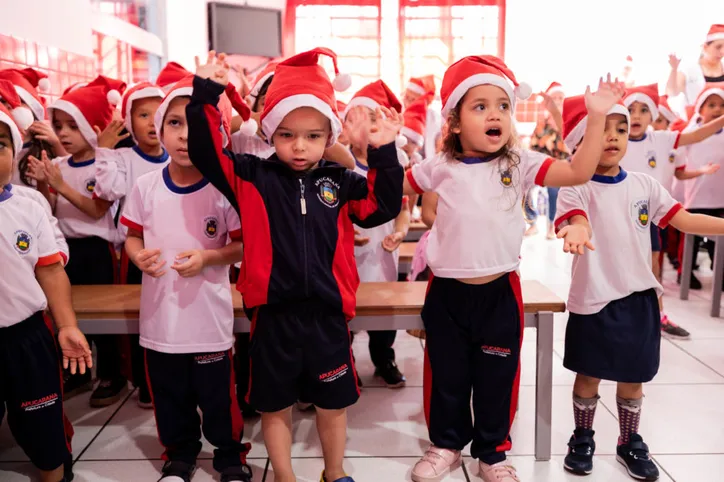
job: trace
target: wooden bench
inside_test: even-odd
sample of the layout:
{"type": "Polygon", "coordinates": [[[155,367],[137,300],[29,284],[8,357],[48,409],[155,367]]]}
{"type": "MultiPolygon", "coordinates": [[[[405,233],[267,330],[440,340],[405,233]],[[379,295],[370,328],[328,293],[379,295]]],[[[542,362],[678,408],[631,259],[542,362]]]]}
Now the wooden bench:
{"type": "Polygon", "coordinates": [[[405,241],[418,241],[424,233],[429,229],[424,223],[420,222],[414,222],[410,224],[407,236],[406,235],[405,241]]]}
{"type": "MultiPolygon", "coordinates": [[[[553,334],[554,312],[565,312],[565,303],[550,290],[537,281],[522,281],[525,315],[525,326],[537,328],[536,412],[535,433],[535,455],[538,460],[549,460],[551,453],[551,437],[553,334]]],[[[420,315],[424,302],[427,282],[390,282],[386,283],[362,283],[357,294],[357,317],[350,322],[351,330],[403,330],[424,328],[420,315]]],[[[72,286],[73,305],[82,331],[88,334],[115,334],[138,333],[138,324],[140,301],[140,285],[102,285],[98,286],[72,286]]],[[[243,312],[241,295],[232,288],[236,333],[249,331],[250,325],[243,312]]]]}
{"type": "Polygon", "coordinates": [[[399,273],[405,274],[409,273],[411,269],[411,265],[415,251],[417,246],[417,242],[402,242],[399,248],[399,265],[398,269],[399,273]]]}

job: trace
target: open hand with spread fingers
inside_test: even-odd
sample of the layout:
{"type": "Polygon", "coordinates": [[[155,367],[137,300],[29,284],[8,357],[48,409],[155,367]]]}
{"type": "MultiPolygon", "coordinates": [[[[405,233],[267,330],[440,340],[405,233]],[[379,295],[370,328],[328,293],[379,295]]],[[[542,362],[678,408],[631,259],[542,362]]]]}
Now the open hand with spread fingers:
{"type": "Polygon", "coordinates": [[[98,147],[102,148],[113,149],[121,141],[129,137],[131,134],[127,132],[123,135],[122,132],[125,128],[124,122],[121,120],[112,120],[102,132],[97,125],[93,127],[97,137],[98,147]]]}
{"type": "Polygon", "coordinates": [[[227,57],[225,53],[216,54],[213,50],[208,53],[207,59],[205,64],[200,64],[199,58],[195,56],[196,70],[195,74],[199,77],[206,79],[209,79],[224,86],[228,85],[229,79],[229,73],[230,67],[226,59],[227,57]]]}
{"type": "Polygon", "coordinates": [[[378,107],[376,110],[376,118],[368,137],[368,143],[373,147],[377,148],[395,141],[403,124],[402,115],[393,109],[391,110],[385,107],[378,107]]]}
{"type": "Polygon", "coordinates": [[[600,79],[598,89],[594,94],[588,85],[585,94],[585,103],[587,110],[590,114],[606,115],[609,111],[625,94],[625,89],[618,79],[611,80],[611,75],[607,74],[606,80],[600,79]]]}
{"type": "Polygon", "coordinates": [[[583,255],[586,247],[587,248],[592,251],[596,249],[591,242],[588,227],[580,225],[569,225],[562,228],[557,235],[558,238],[564,240],[563,252],[574,254],[583,255]]]}

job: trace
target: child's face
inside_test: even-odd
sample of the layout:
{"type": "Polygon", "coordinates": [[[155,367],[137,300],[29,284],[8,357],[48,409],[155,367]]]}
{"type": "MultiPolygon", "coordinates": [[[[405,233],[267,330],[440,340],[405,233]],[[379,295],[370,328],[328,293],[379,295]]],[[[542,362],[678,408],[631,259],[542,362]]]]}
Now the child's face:
{"type": "Polygon", "coordinates": [[[453,132],[458,134],[464,154],[476,155],[496,152],[506,145],[511,135],[512,125],[512,113],[510,99],[504,90],[494,85],[482,85],[470,88],[461,101],[459,116],[459,125],[453,128],[453,132]]]}
{"type": "Polygon", "coordinates": [[[646,104],[639,102],[634,102],[628,107],[631,119],[631,126],[629,136],[634,139],[638,139],[644,136],[646,130],[653,121],[651,112],[646,104]]]}
{"type": "Polygon", "coordinates": [[[421,95],[406,88],[403,99],[403,104],[404,108],[408,108],[412,103],[418,99],[421,95]]]}
{"type": "Polygon", "coordinates": [[[53,128],[56,135],[67,152],[72,155],[75,155],[86,150],[91,149],[90,145],[81,133],[75,120],[67,113],[56,108],[53,112],[53,128]]]}
{"type": "Polygon", "coordinates": [[[322,159],[331,131],[331,127],[329,119],[316,109],[309,107],[302,107],[292,111],[286,115],[274,133],[272,139],[278,158],[293,170],[302,172],[311,169],[322,159]]]}
{"type": "Polygon", "coordinates": [[[147,98],[139,99],[133,102],[131,112],[133,133],[138,144],[144,146],[153,148],[157,147],[160,143],[154,124],[154,116],[163,99],[157,97],[147,98]]]}
{"type": "Polygon", "coordinates": [[[659,117],[654,121],[652,125],[655,131],[665,130],[669,128],[668,127],[670,123],[663,115],[659,114],[659,117]]]}
{"type": "Polygon", "coordinates": [[[256,112],[262,112],[264,109],[266,97],[266,93],[262,94],[257,97],[256,107],[256,112]]]}
{"type": "Polygon", "coordinates": [[[565,97],[565,96],[563,92],[555,92],[550,95],[550,96],[554,103],[561,112],[563,108],[563,104],[565,97]]]}
{"type": "Polygon", "coordinates": [[[412,159],[413,155],[419,151],[420,149],[418,145],[414,142],[408,138],[407,139],[407,144],[406,144],[402,147],[403,151],[407,154],[410,159],[412,159]]]}
{"type": "Polygon", "coordinates": [[[724,40],[717,40],[703,46],[703,50],[704,54],[708,57],[712,59],[721,61],[724,57],[724,40]]]}
{"type": "Polygon", "coordinates": [[[724,99],[718,95],[715,94],[708,97],[703,104],[699,112],[701,116],[704,123],[706,123],[718,118],[724,114],[724,99]]]}
{"type": "Polygon", "coordinates": [[[14,156],[14,150],[11,132],[8,126],[4,123],[0,123],[0,190],[4,186],[9,183],[12,177],[12,173],[14,156]]]}
{"type": "Polygon", "coordinates": [[[620,114],[612,114],[607,116],[604,134],[604,149],[599,162],[599,166],[606,167],[612,167],[619,164],[619,163],[626,153],[629,134],[628,133],[626,117],[620,114]]]}
{"type": "Polygon", "coordinates": [[[161,136],[164,145],[171,158],[171,161],[183,167],[192,167],[188,152],[188,127],[186,119],[186,105],[190,102],[190,97],[177,97],[171,101],[164,117],[161,136]]]}

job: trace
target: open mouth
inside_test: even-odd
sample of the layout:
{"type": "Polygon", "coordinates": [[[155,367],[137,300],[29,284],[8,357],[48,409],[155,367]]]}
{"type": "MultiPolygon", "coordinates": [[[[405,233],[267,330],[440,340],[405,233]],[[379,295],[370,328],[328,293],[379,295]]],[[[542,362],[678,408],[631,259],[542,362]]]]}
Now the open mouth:
{"type": "Polygon", "coordinates": [[[156,139],[157,135],[155,130],[148,132],[148,137],[156,139]]]}
{"type": "Polygon", "coordinates": [[[499,128],[491,128],[486,131],[486,135],[490,137],[501,137],[502,133],[501,129],[499,128]]]}
{"type": "Polygon", "coordinates": [[[610,147],[605,148],[604,152],[612,154],[618,153],[620,150],[619,148],[614,146],[610,146],[610,147]]]}
{"type": "Polygon", "coordinates": [[[642,127],[643,126],[639,123],[633,123],[632,122],[631,127],[637,129],[642,127]]]}

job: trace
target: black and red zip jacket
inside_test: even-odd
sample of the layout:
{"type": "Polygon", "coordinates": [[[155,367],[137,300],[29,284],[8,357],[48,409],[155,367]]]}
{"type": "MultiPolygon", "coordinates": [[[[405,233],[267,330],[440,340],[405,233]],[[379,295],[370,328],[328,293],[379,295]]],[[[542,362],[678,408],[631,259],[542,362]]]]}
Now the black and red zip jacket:
{"type": "Polygon", "coordinates": [[[322,160],[317,167],[304,173],[296,172],[288,167],[274,155],[266,160],[250,155],[239,155],[223,149],[221,115],[216,106],[224,87],[208,79],[194,77],[192,98],[186,109],[188,128],[188,148],[191,161],[212,184],[223,193],[241,216],[244,251],[240,275],[237,285],[247,309],[269,304],[290,303],[313,299],[318,299],[343,312],[348,320],[354,317],[359,280],[354,254],[354,224],[364,228],[379,226],[395,218],[400,213],[403,184],[403,169],[398,160],[394,142],[368,151],[369,168],[367,179],[337,164],[322,160]]]}

